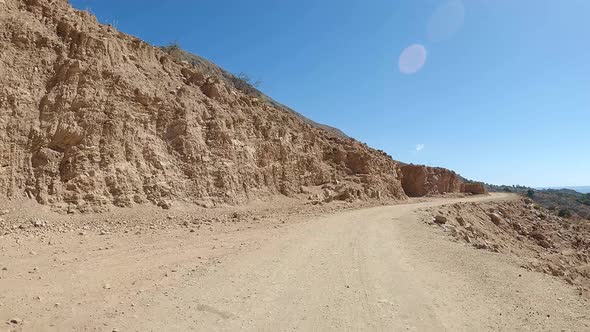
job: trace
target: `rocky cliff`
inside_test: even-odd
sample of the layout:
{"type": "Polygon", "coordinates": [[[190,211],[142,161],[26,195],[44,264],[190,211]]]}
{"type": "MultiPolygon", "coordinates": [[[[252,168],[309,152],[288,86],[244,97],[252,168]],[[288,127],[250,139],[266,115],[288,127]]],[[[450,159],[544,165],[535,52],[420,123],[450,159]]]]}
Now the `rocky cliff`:
{"type": "Polygon", "coordinates": [[[90,211],[111,204],[121,206],[150,202],[166,207],[173,201],[180,200],[206,204],[226,203],[235,204],[257,197],[276,194],[290,195],[300,192],[303,186],[337,184],[344,197],[405,199],[398,163],[384,153],[376,151],[356,141],[314,125],[300,116],[262,98],[253,97],[237,89],[218,77],[204,73],[190,63],[108,26],[99,24],[89,12],[75,10],[64,0],[0,0],[0,191],[0,195],[12,198],[28,197],[41,203],[90,211]]]}
{"type": "Polygon", "coordinates": [[[483,183],[473,182],[469,182],[471,183],[463,183],[461,186],[461,192],[475,194],[487,194],[488,192],[483,183]]]}
{"type": "Polygon", "coordinates": [[[406,194],[411,197],[417,197],[440,194],[458,192],[462,192],[463,181],[461,179],[456,173],[447,169],[434,167],[429,167],[421,165],[406,165],[401,165],[402,181],[402,185],[406,194]]]}
{"type": "Polygon", "coordinates": [[[294,195],[308,192],[307,187],[319,187],[325,201],[336,199],[404,199],[408,197],[461,191],[461,180],[455,173],[444,169],[400,164],[383,152],[374,150],[333,128],[315,123],[264,95],[243,81],[204,59],[174,47],[158,48],[100,23],[90,13],[73,9],[66,0],[0,0],[0,165],[0,197],[34,199],[40,203],[70,210],[97,211],[112,204],[123,207],[150,202],[166,208],[178,200],[210,206],[220,203],[236,204],[271,195],[294,195]]]}

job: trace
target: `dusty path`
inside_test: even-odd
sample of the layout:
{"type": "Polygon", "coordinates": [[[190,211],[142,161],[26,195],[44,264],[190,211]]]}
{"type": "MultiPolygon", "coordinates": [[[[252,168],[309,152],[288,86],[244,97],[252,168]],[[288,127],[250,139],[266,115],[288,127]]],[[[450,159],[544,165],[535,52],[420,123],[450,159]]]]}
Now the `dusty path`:
{"type": "MultiPolygon", "coordinates": [[[[507,195],[467,199],[438,199],[431,202],[390,206],[343,212],[281,228],[216,235],[196,243],[188,235],[166,234],[153,243],[111,237],[109,241],[118,244],[107,253],[94,251],[91,255],[83,253],[73,261],[63,265],[34,256],[39,272],[54,267],[55,271],[43,275],[40,282],[3,277],[0,281],[3,305],[0,309],[1,320],[20,314],[25,324],[5,327],[27,330],[83,330],[118,331],[255,330],[277,331],[300,330],[414,330],[421,331],[462,330],[466,331],[483,330],[579,331],[590,330],[590,304],[561,280],[520,268],[517,261],[501,255],[477,250],[451,241],[441,233],[417,220],[415,209],[469,200],[510,199],[507,195]],[[211,247],[215,243],[223,249],[211,247]]],[[[99,245],[89,240],[86,246],[99,245]]]]}

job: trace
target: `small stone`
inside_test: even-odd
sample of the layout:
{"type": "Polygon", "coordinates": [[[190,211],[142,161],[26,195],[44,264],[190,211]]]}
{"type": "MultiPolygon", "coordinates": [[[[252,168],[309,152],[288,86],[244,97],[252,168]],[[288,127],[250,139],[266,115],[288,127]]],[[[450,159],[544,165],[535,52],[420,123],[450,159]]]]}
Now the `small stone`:
{"type": "Polygon", "coordinates": [[[456,219],[459,225],[461,226],[465,226],[466,223],[463,217],[459,216],[457,216],[456,219]]]}
{"type": "Polygon", "coordinates": [[[438,224],[446,224],[448,220],[447,218],[441,215],[437,215],[434,219],[434,222],[438,224]]]}
{"type": "Polygon", "coordinates": [[[20,324],[22,320],[18,318],[13,318],[9,320],[10,323],[15,324],[20,324]]]}
{"type": "Polygon", "coordinates": [[[159,206],[164,209],[170,209],[172,206],[172,202],[165,200],[158,202],[158,206],[159,206]]]}
{"type": "Polygon", "coordinates": [[[469,236],[470,235],[465,234],[464,236],[464,240],[468,243],[471,243],[472,240],[471,239],[469,236]]]}
{"type": "Polygon", "coordinates": [[[31,223],[34,227],[41,228],[39,227],[43,227],[47,224],[45,222],[38,219],[33,219],[32,221],[31,219],[31,223]]]}
{"type": "Polygon", "coordinates": [[[102,287],[107,290],[111,289],[111,285],[110,284],[106,284],[102,287]]]}
{"type": "Polygon", "coordinates": [[[494,224],[499,226],[502,223],[503,219],[498,214],[494,213],[489,213],[488,215],[491,219],[494,224]]]}

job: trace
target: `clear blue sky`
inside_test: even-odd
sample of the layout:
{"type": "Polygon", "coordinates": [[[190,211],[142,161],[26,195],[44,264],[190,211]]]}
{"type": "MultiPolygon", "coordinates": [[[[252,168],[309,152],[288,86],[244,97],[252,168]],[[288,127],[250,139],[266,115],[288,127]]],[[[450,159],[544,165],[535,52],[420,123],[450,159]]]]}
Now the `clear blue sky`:
{"type": "Polygon", "coordinates": [[[469,178],[499,184],[520,184],[534,186],[590,185],[590,0],[551,1],[547,0],[398,0],[226,0],[222,1],[146,0],[72,0],[73,5],[81,9],[89,9],[101,22],[112,23],[121,31],[135,35],[155,45],[162,45],[177,41],[187,50],[205,57],[235,73],[243,72],[263,81],[261,89],[272,97],[314,120],[334,126],[373,147],[382,149],[400,161],[448,167],[469,178]],[[399,64],[401,51],[415,44],[409,60],[414,66],[410,72],[399,64]],[[420,50],[426,51],[426,62],[420,68],[420,50]]]}

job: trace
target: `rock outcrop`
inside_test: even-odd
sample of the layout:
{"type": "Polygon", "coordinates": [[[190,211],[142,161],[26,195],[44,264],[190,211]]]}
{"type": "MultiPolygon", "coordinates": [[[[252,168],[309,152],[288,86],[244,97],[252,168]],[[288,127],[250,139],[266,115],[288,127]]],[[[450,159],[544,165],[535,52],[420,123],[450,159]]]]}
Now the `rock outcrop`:
{"type": "Polygon", "coordinates": [[[459,176],[454,172],[447,169],[420,165],[401,165],[402,181],[402,185],[406,194],[411,197],[418,197],[448,193],[461,192],[463,182],[459,176]]]}
{"type": "Polygon", "coordinates": [[[477,183],[474,182],[470,183],[463,183],[461,186],[461,192],[479,195],[488,193],[483,183],[477,183]]]}
{"type": "MultiPolygon", "coordinates": [[[[275,104],[243,93],[217,77],[207,75],[188,62],[106,25],[99,24],[90,13],[73,9],[65,0],[1,0],[0,5],[0,158],[0,195],[12,198],[27,197],[44,204],[83,210],[96,210],[108,205],[127,206],[149,202],[165,207],[178,200],[207,204],[226,203],[235,204],[259,197],[278,194],[291,195],[298,193],[302,186],[320,186],[328,183],[337,184],[344,196],[363,199],[380,198],[405,199],[398,163],[385,154],[356,141],[314,125],[300,116],[275,104]]],[[[431,173],[419,169],[415,172],[404,172],[404,182],[413,194],[459,191],[457,177],[451,172],[440,170],[431,173]]]]}

